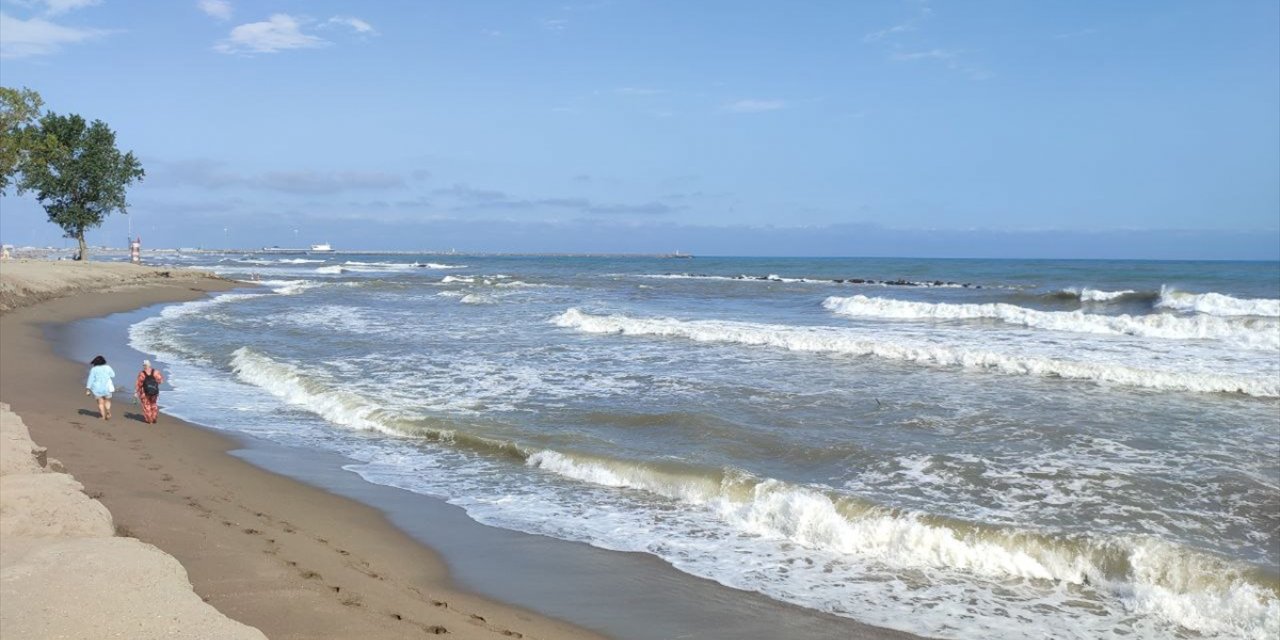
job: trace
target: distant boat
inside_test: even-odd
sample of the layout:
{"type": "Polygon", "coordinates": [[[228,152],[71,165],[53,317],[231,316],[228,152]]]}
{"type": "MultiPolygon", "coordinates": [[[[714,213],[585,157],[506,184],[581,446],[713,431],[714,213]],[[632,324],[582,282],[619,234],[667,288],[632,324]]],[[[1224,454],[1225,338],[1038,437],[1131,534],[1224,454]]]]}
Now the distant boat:
{"type": "Polygon", "coordinates": [[[680,251],[675,252],[661,257],[667,258],[686,259],[691,259],[695,257],[690,254],[684,253],[680,251]]]}
{"type": "Polygon", "coordinates": [[[272,246],[270,247],[263,247],[260,251],[264,253],[285,254],[304,254],[308,252],[305,249],[297,248],[284,248],[277,246],[272,246]]]}
{"type": "Polygon", "coordinates": [[[309,253],[334,253],[334,249],[332,247],[329,243],[312,244],[309,253]]]}

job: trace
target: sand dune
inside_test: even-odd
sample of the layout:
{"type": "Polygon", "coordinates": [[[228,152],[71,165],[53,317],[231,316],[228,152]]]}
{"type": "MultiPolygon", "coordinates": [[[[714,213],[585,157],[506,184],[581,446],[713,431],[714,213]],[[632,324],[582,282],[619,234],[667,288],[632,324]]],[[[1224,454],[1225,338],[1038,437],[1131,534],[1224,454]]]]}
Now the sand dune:
{"type": "Polygon", "coordinates": [[[62,464],[47,458],[42,466],[43,449],[33,444],[21,419],[0,402],[0,627],[6,637],[41,638],[81,638],[132,637],[264,639],[262,632],[228,618],[196,596],[181,563],[159,549],[133,538],[116,536],[111,515],[101,503],[85,495],[79,482],[59,470],[62,464]]]}

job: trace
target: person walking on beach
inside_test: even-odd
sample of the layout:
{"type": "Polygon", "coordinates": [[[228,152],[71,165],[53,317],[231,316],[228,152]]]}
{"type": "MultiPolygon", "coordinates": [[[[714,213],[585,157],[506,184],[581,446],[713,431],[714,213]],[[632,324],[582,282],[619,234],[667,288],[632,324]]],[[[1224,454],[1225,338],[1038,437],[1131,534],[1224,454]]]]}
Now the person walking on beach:
{"type": "Polygon", "coordinates": [[[111,420],[111,396],[115,390],[113,379],[115,375],[113,370],[107,363],[103,356],[98,355],[91,361],[92,367],[89,372],[86,384],[86,395],[91,395],[95,397],[99,408],[100,416],[103,420],[111,420]]]}
{"type": "Polygon", "coordinates": [[[156,424],[158,417],[158,397],[163,377],[159,370],[153,369],[149,360],[143,360],[143,367],[136,380],[136,394],[141,404],[144,421],[149,424],[156,424]]]}

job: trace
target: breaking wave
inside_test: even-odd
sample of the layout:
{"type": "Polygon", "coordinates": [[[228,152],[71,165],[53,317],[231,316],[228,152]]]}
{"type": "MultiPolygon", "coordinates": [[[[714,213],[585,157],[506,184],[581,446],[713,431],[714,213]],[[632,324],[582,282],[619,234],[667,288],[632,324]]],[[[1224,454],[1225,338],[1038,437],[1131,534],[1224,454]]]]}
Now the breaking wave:
{"type": "MultiPolygon", "coordinates": [[[[760,477],[737,469],[705,467],[681,463],[629,460],[538,447],[466,433],[464,425],[389,410],[375,398],[343,389],[328,378],[243,347],[233,352],[231,364],[237,378],[342,427],[420,438],[504,458],[586,486],[633,490],[670,501],[693,522],[704,513],[731,535],[746,537],[775,550],[804,549],[787,555],[811,556],[846,565],[837,578],[879,573],[927,572],[929,582],[958,580],[981,592],[979,608],[1047,607],[1110,628],[1158,623],[1153,637],[1176,632],[1254,639],[1271,638],[1280,630],[1280,584],[1275,576],[1251,566],[1152,537],[1131,535],[1059,535],[1028,529],[969,522],[911,510],[885,507],[829,488],[760,477]]],[[[724,564],[698,564],[681,555],[681,538],[668,537],[642,548],[694,574],[843,615],[855,615],[834,601],[814,600],[802,592],[743,573],[724,573],[724,564]]],[[[584,533],[594,545],[622,547],[625,541],[603,538],[584,533]]],[[[698,536],[699,531],[668,527],[664,536],[698,536]]],[[[823,580],[821,560],[811,579],[823,580]]]]}
{"type": "MultiPolygon", "coordinates": [[[[1185,316],[1163,313],[1140,315],[1108,315],[1090,314],[1083,311],[1042,311],[1004,303],[965,304],[917,302],[857,295],[850,297],[828,297],[822,305],[834,313],[848,317],[923,320],[995,319],[1005,323],[1040,329],[1178,340],[1220,340],[1236,346],[1253,349],[1280,350],[1280,322],[1269,319],[1226,318],[1206,315],[1185,316]]],[[[1114,295],[1098,299],[1113,299],[1129,292],[1106,292],[1114,295]]]]}
{"type": "Polygon", "coordinates": [[[1157,292],[1145,291],[1138,291],[1130,289],[1115,291],[1098,290],[1085,287],[1071,287],[1049,294],[1048,297],[1075,299],[1084,302],[1111,302],[1125,300],[1135,300],[1153,302],[1158,298],[1157,292]]]}
{"type": "Polygon", "coordinates": [[[263,389],[287,403],[311,412],[338,426],[357,430],[374,431],[395,436],[408,436],[449,443],[487,452],[524,457],[525,452],[512,442],[477,436],[458,431],[453,425],[420,416],[391,410],[365,395],[336,388],[321,377],[311,374],[294,364],[278,361],[247,347],[241,347],[232,352],[230,366],[240,381],[263,389]]]}
{"type": "Polygon", "coordinates": [[[868,356],[927,365],[990,371],[1008,374],[1043,376],[1160,390],[1233,393],[1264,397],[1280,397],[1280,380],[1273,376],[1257,376],[1146,369],[1126,365],[1014,354],[913,340],[896,341],[876,339],[874,335],[847,328],[790,326],[723,321],[632,318],[620,315],[593,315],[571,308],[551,320],[553,324],[589,333],[673,337],[699,341],[773,347],[794,351],[868,356]]]}
{"type": "Polygon", "coordinates": [[[981,525],[874,505],[847,495],[728,470],[710,473],[658,468],[646,464],[543,450],[528,457],[526,465],[585,482],[612,487],[637,489],[711,509],[720,519],[745,532],[906,569],[927,568],[961,572],[996,580],[1046,581],[1081,586],[1107,600],[1121,601],[1123,609],[1151,612],[1175,624],[1200,632],[1262,638],[1280,629],[1280,584],[1253,568],[1147,537],[1065,538],[1029,531],[981,525]]]}
{"type": "Polygon", "coordinates": [[[1199,313],[1217,316],[1249,316],[1280,317],[1280,299],[1243,299],[1213,292],[1209,293],[1197,294],[1178,291],[1169,286],[1162,286],[1156,306],[1160,308],[1199,313]]]}

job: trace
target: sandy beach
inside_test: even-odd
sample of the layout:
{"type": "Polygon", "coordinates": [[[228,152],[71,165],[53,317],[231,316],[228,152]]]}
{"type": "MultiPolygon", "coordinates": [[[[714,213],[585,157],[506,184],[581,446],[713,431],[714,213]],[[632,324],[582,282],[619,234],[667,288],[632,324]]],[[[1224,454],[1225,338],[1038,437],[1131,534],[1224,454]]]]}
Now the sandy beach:
{"type": "MultiPolygon", "coordinates": [[[[130,404],[117,402],[113,421],[101,422],[80,389],[84,367],[55,356],[40,327],[169,301],[187,300],[234,287],[234,283],[197,274],[122,265],[5,262],[0,302],[7,310],[0,319],[0,397],[21,417],[33,440],[81,484],[86,495],[106,506],[117,536],[94,548],[82,544],[70,563],[26,563],[31,582],[72,601],[113,584],[112,549],[138,541],[159,548],[179,561],[200,599],[233,620],[258,629],[270,638],[399,638],[446,633],[459,638],[591,638],[595,634],[524,610],[478,597],[451,587],[447,570],[436,555],[389,524],[377,510],[270,473],[226,454],[234,442],[164,415],[158,427],[143,424],[130,404]]],[[[104,628],[78,608],[24,608],[24,601],[6,599],[3,622],[5,635],[31,637],[29,630],[58,628],[58,637],[99,637],[104,628]]],[[[136,637],[176,637],[182,622],[170,623],[167,632],[144,626],[158,598],[139,592],[132,598],[116,584],[118,610],[103,615],[138,624],[136,637]]],[[[131,380],[133,363],[116,363],[118,386],[131,380]]],[[[93,533],[101,540],[105,533],[101,521],[93,533]]],[[[6,476],[6,492],[17,483],[6,476]]],[[[12,577],[6,560],[5,581],[12,577]]]]}

